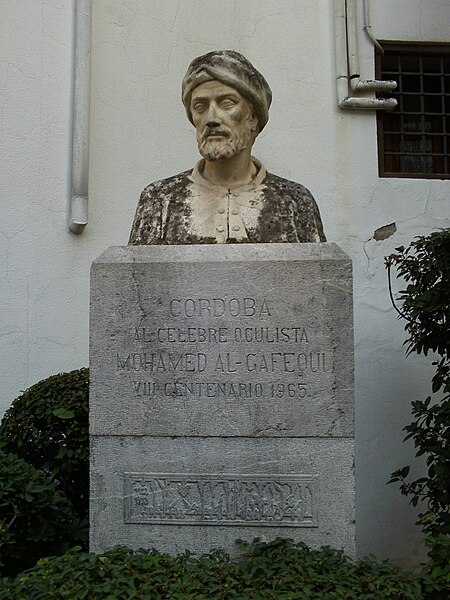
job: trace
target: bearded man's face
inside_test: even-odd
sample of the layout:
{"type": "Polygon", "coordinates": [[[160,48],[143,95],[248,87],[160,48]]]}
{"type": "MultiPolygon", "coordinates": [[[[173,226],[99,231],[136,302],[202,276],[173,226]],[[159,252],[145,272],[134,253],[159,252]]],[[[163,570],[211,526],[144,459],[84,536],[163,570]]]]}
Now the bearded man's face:
{"type": "Polygon", "coordinates": [[[252,106],[239,92],[230,86],[216,80],[203,83],[193,90],[191,101],[191,111],[196,131],[196,135],[200,154],[208,161],[227,160],[237,155],[244,149],[252,146],[257,130],[257,118],[254,114],[252,106]]]}

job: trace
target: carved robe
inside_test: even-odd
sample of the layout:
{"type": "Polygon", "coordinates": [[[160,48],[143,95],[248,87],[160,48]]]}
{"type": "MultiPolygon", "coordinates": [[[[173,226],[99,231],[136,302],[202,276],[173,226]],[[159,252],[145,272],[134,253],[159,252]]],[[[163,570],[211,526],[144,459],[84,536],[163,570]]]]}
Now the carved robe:
{"type": "Polygon", "coordinates": [[[138,205],[128,245],[168,244],[225,243],[326,242],[318,206],[310,192],[300,184],[270,174],[260,162],[252,158],[257,170],[255,177],[248,185],[228,188],[213,185],[202,176],[204,161],[200,161],[194,169],[151,184],[143,190],[138,205]]]}

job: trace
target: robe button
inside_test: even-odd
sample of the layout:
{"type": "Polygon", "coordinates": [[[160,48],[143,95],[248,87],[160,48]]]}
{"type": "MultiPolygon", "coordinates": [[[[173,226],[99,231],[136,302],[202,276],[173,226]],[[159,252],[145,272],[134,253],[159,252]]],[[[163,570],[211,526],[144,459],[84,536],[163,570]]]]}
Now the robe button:
{"type": "Polygon", "coordinates": [[[237,232],[238,231],[240,230],[240,226],[233,226],[232,230],[237,232]]]}
{"type": "Polygon", "coordinates": [[[220,233],[224,232],[224,227],[222,225],[218,225],[220,226],[217,226],[216,230],[220,233]]]}
{"type": "Polygon", "coordinates": [[[233,208],[231,212],[232,212],[233,215],[235,215],[239,214],[239,209],[237,208],[233,208]]]}
{"type": "Polygon", "coordinates": [[[223,214],[225,213],[225,209],[223,208],[219,208],[218,211],[219,214],[223,214]]]}

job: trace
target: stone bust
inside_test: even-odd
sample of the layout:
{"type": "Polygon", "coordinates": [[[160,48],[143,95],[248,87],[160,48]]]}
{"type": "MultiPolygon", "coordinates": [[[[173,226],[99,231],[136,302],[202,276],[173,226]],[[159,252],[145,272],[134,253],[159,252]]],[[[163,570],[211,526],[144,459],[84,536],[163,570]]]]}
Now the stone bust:
{"type": "Polygon", "coordinates": [[[300,184],[272,175],[251,153],[253,143],[268,121],[268,113],[272,97],[271,91],[265,79],[243,55],[233,51],[215,51],[193,59],[182,82],[182,98],[188,118],[195,127],[199,151],[203,158],[194,168],[169,178],[152,183],[143,190],[138,205],[128,245],[167,244],[301,242],[326,242],[318,207],[310,192],[300,184]]]}

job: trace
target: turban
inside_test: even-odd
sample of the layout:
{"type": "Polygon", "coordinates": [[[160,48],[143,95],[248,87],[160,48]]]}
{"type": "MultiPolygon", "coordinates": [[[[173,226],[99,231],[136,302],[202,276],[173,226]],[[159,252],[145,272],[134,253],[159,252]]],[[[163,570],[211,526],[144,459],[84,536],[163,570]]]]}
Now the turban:
{"type": "Polygon", "coordinates": [[[208,81],[217,80],[235,89],[252,104],[258,118],[260,132],[268,122],[268,111],[272,98],[272,94],[269,86],[264,78],[245,57],[235,51],[227,50],[220,50],[208,53],[194,59],[189,66],[182,83],[182,98],[189,120],[193,123],[192,115],[190,106],[192,93],[197,86],[208,81]]]}

